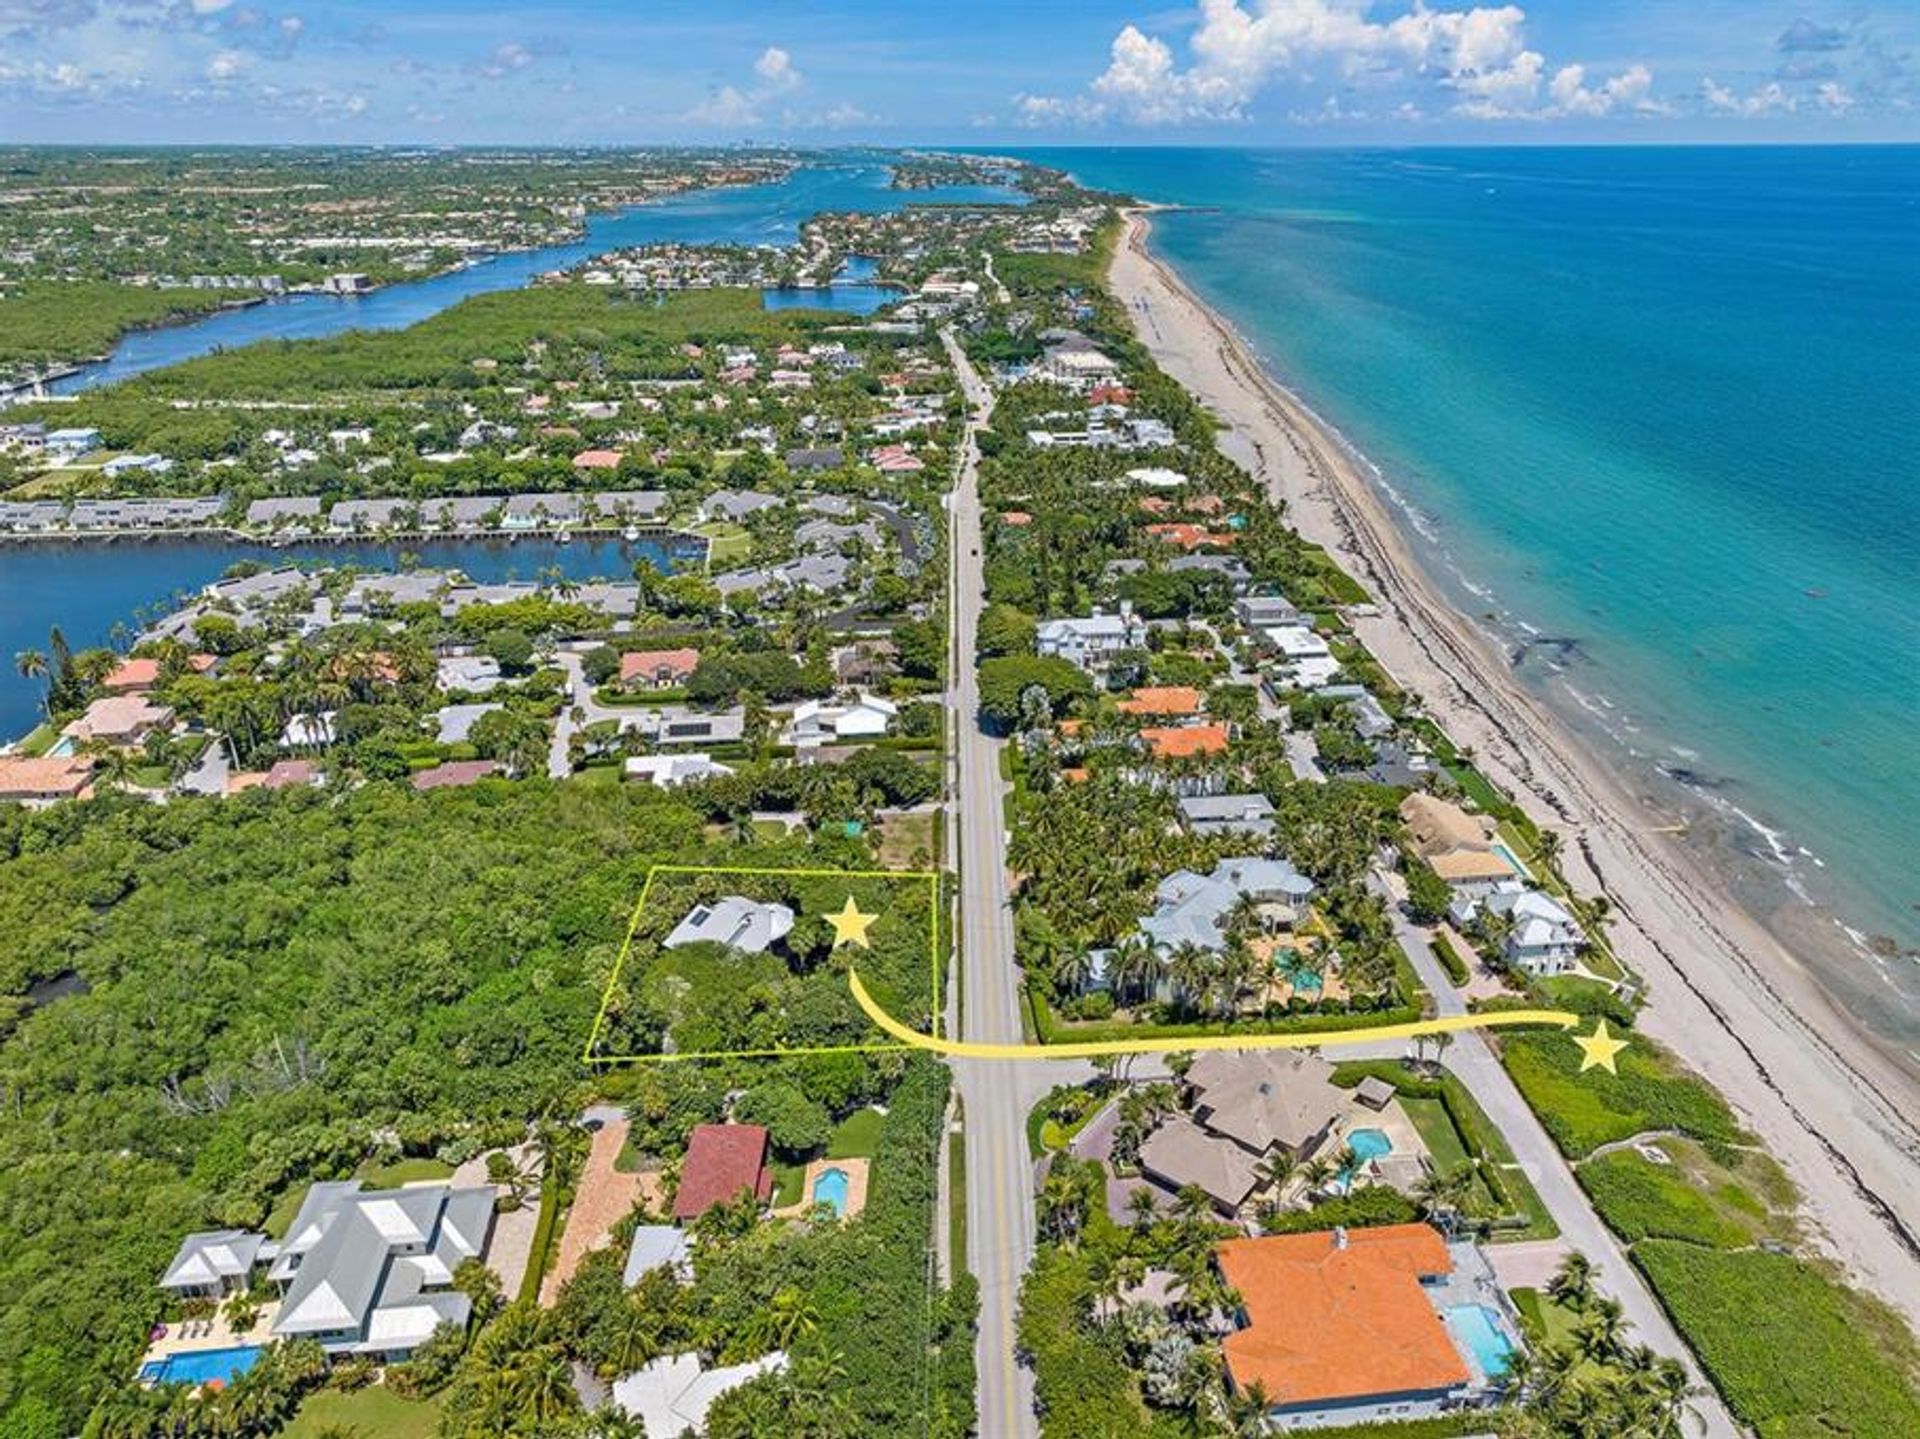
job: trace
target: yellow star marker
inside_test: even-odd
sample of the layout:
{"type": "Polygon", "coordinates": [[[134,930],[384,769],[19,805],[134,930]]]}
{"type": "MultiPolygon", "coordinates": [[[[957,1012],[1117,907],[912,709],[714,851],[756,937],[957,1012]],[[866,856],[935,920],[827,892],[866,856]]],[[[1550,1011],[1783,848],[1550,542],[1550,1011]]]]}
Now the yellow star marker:
{"type": "Polygon", "coordinates": [[[861,912],[850,894],[842,911],[824,916],[835,932],[833,948],[838,948],[843,944],[853,944],[863,948],[870,948],[866,931],[879,916],[861,912]]]}
{"type": "Polygon", "coordinates": [[[1628,1047],[1628,1041],[1612,1037],[1604,1019],[1598,1019],[1592,1035],[1573,1036],[1582,1053],[1581,1074],[1594,1067],[1601,1067],[1610,1073],[1617,1074],[1615,1059],[1619,1052],[1628,1047]]]}

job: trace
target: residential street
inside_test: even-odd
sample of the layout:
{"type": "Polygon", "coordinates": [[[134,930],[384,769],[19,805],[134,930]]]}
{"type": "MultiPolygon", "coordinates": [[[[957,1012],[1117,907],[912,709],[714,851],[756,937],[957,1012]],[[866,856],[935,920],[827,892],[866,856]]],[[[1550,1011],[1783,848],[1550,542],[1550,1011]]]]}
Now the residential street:
{"type": "MultiPolygon", "coordinates": [[[[1012,1439],[1037,1435],[1031,1374],[1015,1360],[1014,1322],[1020,1281],[1032,1258],[1035,1238],[1034,1175],[1025,1140],[1025,1117],[1052,1085],[1084,1077],[1092,1071],[1082,1062],[999,1063],[957,1060],[952,1062],[965,1113],[967,1266],[980,1282],[981,1309],[978,1345],[980,1433],[1012,1439]]],[[[984,588],[980,552],[980,515],[975,472],[978,457],[970,427],[952,505],[953,594],[950,722],[958,760],[955,814],[960,889],[962,1034],[965,1039],[998,1042],[1021,1041],[1020,1001],[1008,891],[998,752],[1001,743],[979,729],[973,653],[984,588]]],[[[949,334],[943,337],[977,415],[991,413],[992,396],[949,334]]]]}

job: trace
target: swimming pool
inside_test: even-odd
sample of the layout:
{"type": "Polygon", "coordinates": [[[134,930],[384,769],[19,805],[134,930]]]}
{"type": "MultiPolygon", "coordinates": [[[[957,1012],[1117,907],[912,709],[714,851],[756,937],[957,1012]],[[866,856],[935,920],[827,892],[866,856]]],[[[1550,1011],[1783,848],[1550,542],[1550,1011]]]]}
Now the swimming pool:
{"type": "Polygon", "coordinates": [[[1532,876],[1528,867],[1503,840],[1495,840],[1492,845],[1492,849],[1507,862],[1517,877],[1524,880],[1531,880],[1532,876]]]}
{"type": "Polygon", "coordinates": [[[245,1373],[257,1362],[263,1352],[263,1345],[246,1345],[177,1354],[143,1365],[140,1377],[153,1383],[198,1385],[214,1382],[225,1384],[245,1373]]]}
{"type": "Polygon", "coordinates": [[[1360,1164],[1386,1156],[1393,1148],[1390,1138],[1384,1131],[1374,1128],[1362,1128],[1351,1131],[1346,1138],[1347,1146],[1360,1164]]]}
{"type": "Polygon", "coordinates": [[[46,751],[46,758],[66,758],[74,756],[77,752],[77,747],[73,738],[69,736],[62,736],[57,742],[46,751]]]}
{"type": "Polygon", "coordinates": [[[1506,1373],[1514,1347],[1499,1325],[1493,1311],[1480,1304],[1465,1304],[1451,1307],[1446,1312],[1446,1320],[1457,1341],[1465,1347],[1487,1379],[1494,1380],[1506,1373]]]}
{"type": "Polygon", "coordinates": [[[845,1214],[849,1188],[848,1176],[845,1171],[837,1168],[830,1168],[820,1172],[815,1179],[812,1191],[813,1203],[830,1205],[837,1218],[845,1214]]]}

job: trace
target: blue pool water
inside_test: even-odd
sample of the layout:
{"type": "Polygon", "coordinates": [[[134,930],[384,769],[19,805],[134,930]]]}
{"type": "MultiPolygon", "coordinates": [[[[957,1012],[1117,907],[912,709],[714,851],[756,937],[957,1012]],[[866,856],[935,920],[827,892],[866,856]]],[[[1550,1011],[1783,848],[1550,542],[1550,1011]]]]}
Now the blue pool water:
{"type": "Polygon", "coordinates": [[[815,1204],[825,1203],[832,1208],[836,1217],[844,1215],[848,1198],[849,1182],[847,1174],[838,1168],[832,1168],[823,1171],[815,1178],[812,1194],[815,1204]]]}
{"type": "Polygon", "coordinates": [[[141,1377],[156,1383],[198,1385],[214,1381],[229,1383],[252,1368],[264,1351],[263,1346],[247,1345],[176,1355],[143,1365],[141,1377]]]}
{"type": "Polygon", "coordinates": [[[1371,1127],[1353,1130],[1347,1137],[1347,1144],[1357,1159],[1362,1163],[1385,1156],[1392,1151],[1391,1141],[1383,1131],[1371,1127]]]}
{"type": "Polygon", "coordinates": [[[1504,842],[1496,841],[1493,846],[1494,851],[1508,863],[1516,876],[1523,878],[1532,878],[1529,868],[1504,842]]]}
{"type": "Polygon", "coordinates": [[[1475,1304],[1453,1306],[1446,1311],[1446,1320],[1455,1337],[1471,1354],[1482,1372],[1491,1380],[1506,1373],[1513,1346],[1497,1322],[1496,1316],[1486,1306],[1475,1304]]]}

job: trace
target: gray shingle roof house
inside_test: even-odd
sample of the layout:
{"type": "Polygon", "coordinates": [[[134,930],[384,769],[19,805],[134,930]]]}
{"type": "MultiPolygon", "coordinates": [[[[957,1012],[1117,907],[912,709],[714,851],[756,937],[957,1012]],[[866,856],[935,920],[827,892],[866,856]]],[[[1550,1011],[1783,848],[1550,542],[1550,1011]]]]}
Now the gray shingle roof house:
{"type": "Polygon", "coordinates": [[[386,1191],[362,1191],[356,1181],[310,1189],[269,1276],[288,1276],[284,1296],[271,1330],[275,1338],[310,1337],[331,1354],[364,1354],[396,1358],[409,1354],[443,1323],[464,1324],[470,1312],[470,1300],[450,1287],[460,1262],[483,1255],[490,1233],[496,1195],[491,1188],[424,1185],[386,1191]]]}
{"type": "Polygon", "coordinates": [[[845,463],[844,453],[837,447],[825,447],[789,449],[785,455],[785,462],[790,469],[798,471],[817,471],[838,468],[845,463]]]}
{"type": "Polygon", "coordinates": [[[701,505],[702,514],[708,518],[738,519],[764,508],[780,504],[782,500],[776,495],[750,490],[722,490],[714,491],[701,505]]]}
{"type": "Polygon", "coordinates": [[[1179,813],[1189,829],[1199,835],[1245,835],[1264,838],[1272,834],[1275,828],[1273,807],[1262,793],[1184,797],[1176,801],[1179,813]]]}
{"type": "Polygon", "coordinates": [[[1140,929],[1158,946],[1171,950],[1187,943],[1218,952],[1226,946],[1225,923],[1243,896],[1260,903],[1279,905],[1296,912],[1313,894],[1316,885],[1285,860],[1250,856],[1222,859],[1209,876],[1182,869],[1162,880],[1156,890],[1156,912],[1141,921],[1140,929]]]}
{"type": "Polygon", "coordinates": [[[452,1289],[453,1273],[464,1260],[483,1256],[490,1234],[496,1197],[493,1188],[429,1184],[382,1191],[365,1191],[358,1180],[318,1182],[309,1187],[283,1241],[277,1243],[255,1232],[230,1230],[189,1234],[161,1280],[161,1287],[186,1297],[213,1297],[248,1287],[257,1264],[267,1264],[266,1278],[282,1288],[282,1301],[269,1329],[275,1339],[313,1338],[331,1355],[365,1354],[389,1360],[402,1360],[445,1323],[465,1324],[471,1308],[468,1298],[452,1289]]]}
{"type": "Polygon", "coordinates": [[[755,902],[740,896],[725,896],[709,904],[697,904],[666,938],[663,944],[669,949],[697,943],[717,943],[749,953],[763,952],[791,931],[795,918],[793,910],[783,904],[755,902]]]}

